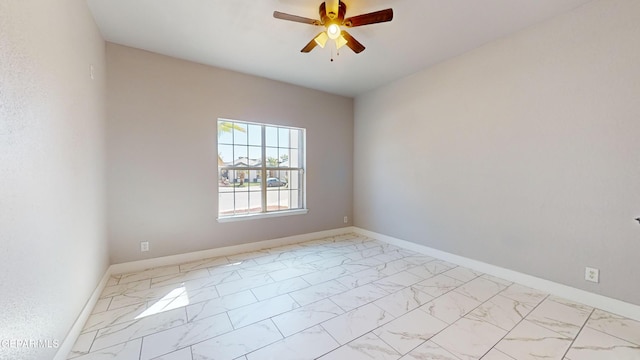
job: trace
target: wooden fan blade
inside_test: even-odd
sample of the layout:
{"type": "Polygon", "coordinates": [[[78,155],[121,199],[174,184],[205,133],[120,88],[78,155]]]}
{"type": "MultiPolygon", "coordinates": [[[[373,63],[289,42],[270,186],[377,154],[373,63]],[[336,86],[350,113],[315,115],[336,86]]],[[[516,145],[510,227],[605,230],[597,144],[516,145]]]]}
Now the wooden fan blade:
{"type": "Polygon", "coordinates": [[[276,11],[274,11],[273,16],[274,18],[284,20],[313,25],[322,25],[320,21],[304,17],[289,14],[276,11]]]}
{"type": "Polygon", "coordinates": [[[361,26],[378,23],[391,21],[393,18],[393,9],[389,8],[390,9],[382,10],[366,14],[356,16],[348,18],[344,20],[344,25],[348,27],[354,27],[361,26]]]}
{"type": "Polygon", "coordinates": [[[345,39],[347,41],[346,45],[350,48],[357,54],[365,50],[365,46],[363,45],[347,32],[343,30],[342,35],[345,39]]]}
{"type": "Polygon", "coordinates": [[[300,51],[303,53],[308,53],[311,51],[318,45],[316,41],[315,40],[316,36],[300,51]]]}

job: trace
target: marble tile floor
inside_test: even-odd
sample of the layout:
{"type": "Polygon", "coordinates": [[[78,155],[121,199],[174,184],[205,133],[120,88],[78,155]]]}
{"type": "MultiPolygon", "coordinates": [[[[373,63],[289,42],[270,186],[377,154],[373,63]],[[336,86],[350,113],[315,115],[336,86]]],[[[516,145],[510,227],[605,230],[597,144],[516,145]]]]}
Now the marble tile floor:
{"type": "Polygon", "coordinates": [[[181,360],[350,359],[526,360],[531,359],[587,360],[598,359],[640,359],[640,322],[628,319],[449,263],[356,234],[346,234],[287,246],[112,276],[68,358],[78,360],[114,359],[121,360],[181,360]]]}

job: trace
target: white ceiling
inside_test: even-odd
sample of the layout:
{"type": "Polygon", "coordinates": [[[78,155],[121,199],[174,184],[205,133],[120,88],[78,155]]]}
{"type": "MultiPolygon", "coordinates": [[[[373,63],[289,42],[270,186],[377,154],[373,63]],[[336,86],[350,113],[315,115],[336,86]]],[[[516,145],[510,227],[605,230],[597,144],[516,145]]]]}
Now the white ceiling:
{"type": "Polygon", "coordinates": [[[354,28],[348,31],[368,49],[357,55],[346,47],[330,62],[332,47],[318,48],[306,55],[299,51],[322,29],[314,26],[274,19],[272,15],[274,10],[316,19],[321,0],[87,0],[91,10],[104,37],[108,41],[192,61],[273,79],[346,96],[354,96],[468,51],[488,42],[568,11],[592,0],[344,0],[347,6],[347,17],[392,7],[395,19],[391,22],[354,28]]]}

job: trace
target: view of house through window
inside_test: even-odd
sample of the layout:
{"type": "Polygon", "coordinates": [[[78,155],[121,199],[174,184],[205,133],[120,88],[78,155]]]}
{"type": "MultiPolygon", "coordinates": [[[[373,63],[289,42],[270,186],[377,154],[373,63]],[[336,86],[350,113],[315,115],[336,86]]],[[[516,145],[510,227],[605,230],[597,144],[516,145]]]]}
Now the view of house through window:
{"type": "Polygon", "coordinates": [[[273,125],[218,119],[218,166],[219,218],[245,215],[304,209],[304,149],[305,133],[304,129],[273,125]]]}

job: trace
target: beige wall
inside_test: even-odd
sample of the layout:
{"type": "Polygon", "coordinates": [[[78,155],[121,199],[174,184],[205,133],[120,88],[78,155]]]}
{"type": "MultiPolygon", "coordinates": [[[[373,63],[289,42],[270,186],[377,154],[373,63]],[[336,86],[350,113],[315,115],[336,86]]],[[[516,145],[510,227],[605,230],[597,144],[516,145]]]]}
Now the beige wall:
{"type": "Polygon", "coordinates": [[[639,281],[640,227],[633,219],[640,215],[640,30],[640,0],[600,0],[568,14],[484,46],[476,50],[356,98],[355,105],[355,225],[364,228],[640,305],[639,281]],[[601,284],[584,282],[584,266],[601,268],[601,284]]]}
{"type": "Polygon", "coordinates": [[[353,100],[274,81],[197,64],[109,43],[107,47],[107,136],[108,168],[107,172],[108,228],[112,262],[115,263],[245,243],[342,227],[344,215],[351,217],[352,203],[353,100]],[[218,117],[307,128],[307,198],[309,213],[305,215],[227,223],[217,223],[217,121],[218,117]],[[140,241],[150,241],[149,253],[140,253],[140,241]]]}
{"type": "MultiPolygon", "coordinates": [[[[83,0],[23,1],[0,0],[0,320],[0,339],[55,340],[61,343],[107,268],[108,260],[104,221],[104,146],[105,45],[83,0]],[[95,66],[95,80],[90,79],[89,64],[95,66]]],[[[7,349],[3,347],[0,351],[1,359],[52,359],[57,349],[51,348],[7,349]]]]}

